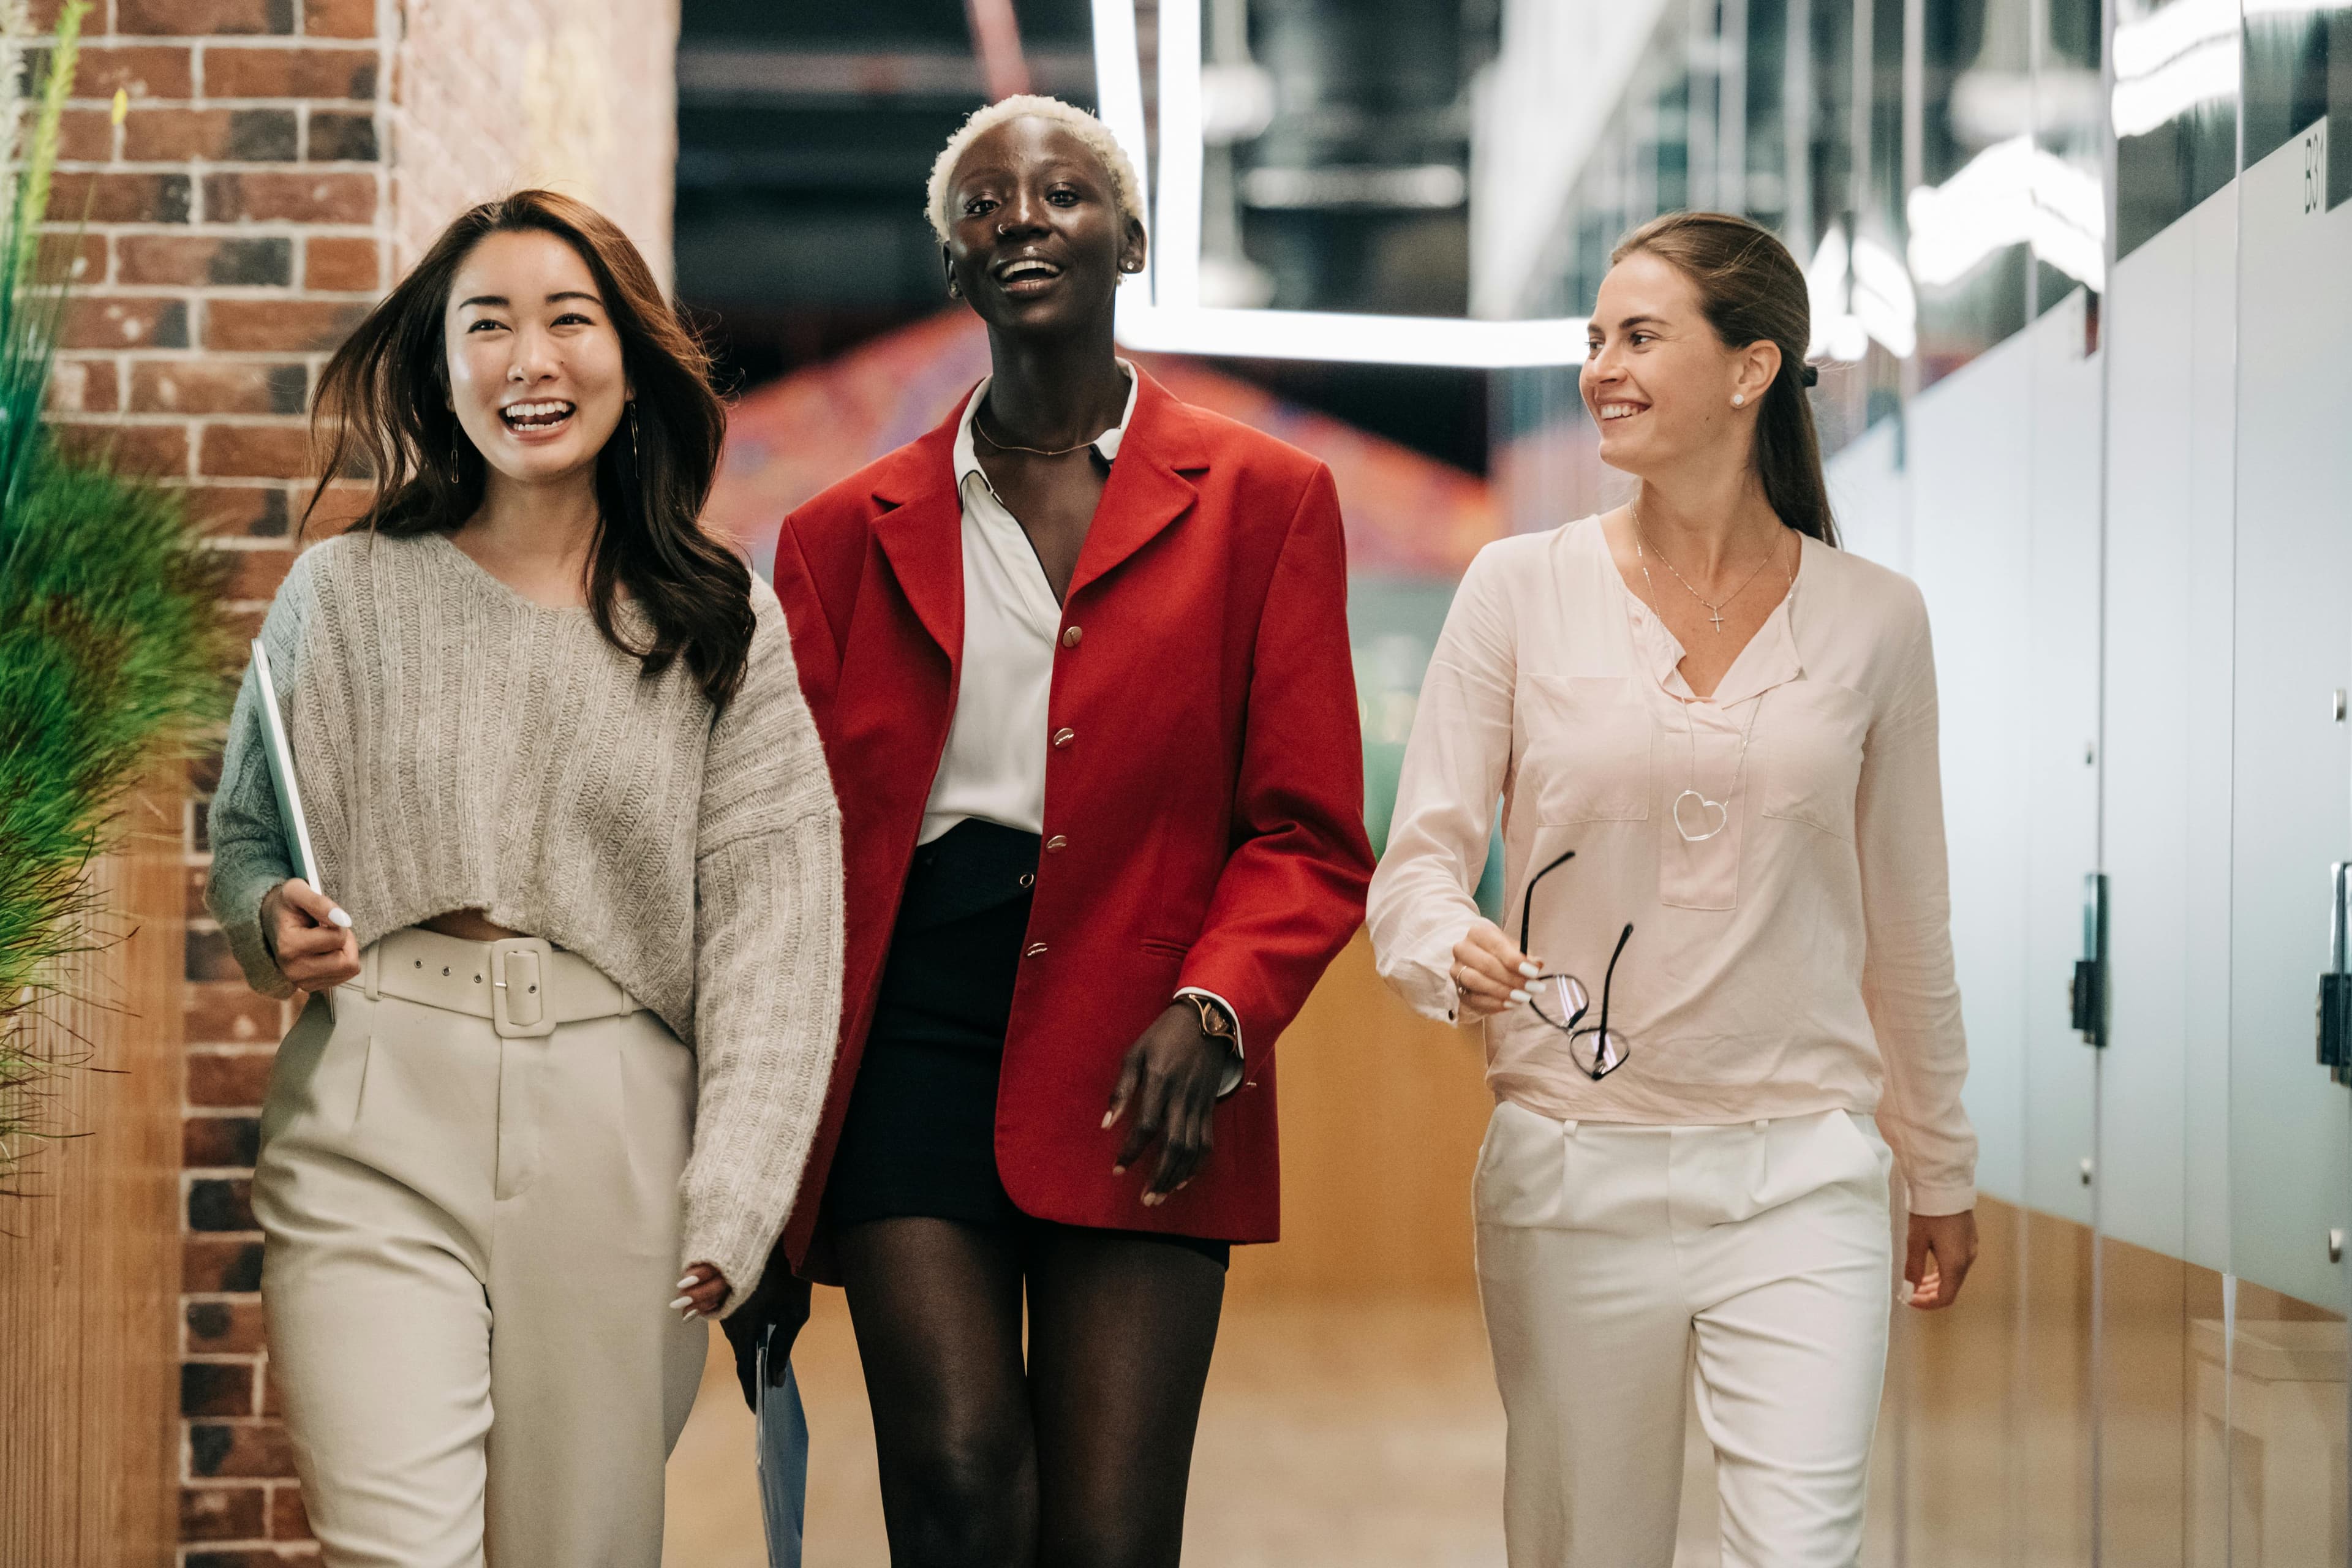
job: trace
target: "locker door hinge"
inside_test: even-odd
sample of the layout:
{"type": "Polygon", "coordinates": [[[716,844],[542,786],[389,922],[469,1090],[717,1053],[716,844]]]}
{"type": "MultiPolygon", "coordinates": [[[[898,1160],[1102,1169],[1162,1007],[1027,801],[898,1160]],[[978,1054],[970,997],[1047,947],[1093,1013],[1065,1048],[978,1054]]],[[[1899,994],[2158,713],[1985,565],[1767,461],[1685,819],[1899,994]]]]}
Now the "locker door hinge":
{"type": "Polygon", "coordinates": [[[2337,1083],[2352,1083],[2352,973],[2347,973],[2347,941],[2352,941],[2352,931],[2347,931],[2347,892],[2352,890],[2352,863],[2339,862],[2331,867],[2330,932],[2327,966],[2319,978],[2316,1011],[2317,1059],[2337,1083]]]}
{"type": "Polygon", "coordinates": [[[2083,911],[2083,954],[2075,964],[2073,982],[2071,1026],[2081,1034],[2085,1044],[2104,1049],[2108,1040],[2108,921],[2107,876],[2095,871],[2085,876],[2083,911]]]}

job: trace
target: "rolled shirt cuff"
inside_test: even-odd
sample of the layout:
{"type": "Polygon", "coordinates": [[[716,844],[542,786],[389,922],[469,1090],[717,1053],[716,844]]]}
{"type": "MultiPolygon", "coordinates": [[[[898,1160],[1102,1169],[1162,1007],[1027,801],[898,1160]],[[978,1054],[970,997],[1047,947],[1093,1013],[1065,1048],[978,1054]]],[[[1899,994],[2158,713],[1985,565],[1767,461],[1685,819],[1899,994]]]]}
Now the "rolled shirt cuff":
{"type": "Polygon", "coordinates": [[[1907,1186],[1907,1209],[1910,1214],[1925,1217],[1948,1216],[1972,1211],[1976,1205],[1977,1193],[1972,1184],[1912,1184],[1907,1186]]]}
{"type": "Polygon", "coordinates": [[[1181,987],[1175,994],[1179,998],[1197,996],[1217,1003],[1234,1022],[1235,1034],[1228,1043],[1229,1058],[1220,1082],[1218,1096],[1222,1100],[1240,1087],[1245,1075],[1245,1056],[1241,1037],[1242,1026],[1238,1011],[1224,997],[1201,987],[1181,987]]]}

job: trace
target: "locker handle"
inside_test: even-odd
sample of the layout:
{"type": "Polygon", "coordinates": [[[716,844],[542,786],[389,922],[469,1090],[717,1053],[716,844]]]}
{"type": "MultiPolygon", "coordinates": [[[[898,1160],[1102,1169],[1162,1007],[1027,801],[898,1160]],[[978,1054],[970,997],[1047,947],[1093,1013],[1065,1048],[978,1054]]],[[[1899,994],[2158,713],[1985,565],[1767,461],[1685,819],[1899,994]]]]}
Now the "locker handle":
{"type": "Polygon", "coordinates": [[[2331,868],[2330,933],[2327,968],[2320,974],[2316,1002],[2315,1029],[2318,1061],[2337,1083],[2352,1083],[2352,972],[2347,972],[2347,942],[2352,942],[2352,930],[2347,930],[2347,894],[2352,894],[2352,862],[2336,862],[2331,868]]]}
{"type": "Polygon", "coordinates": [[[2071,991],[2071,1026],[2081,1034],[2085,1045],[2104,1049],[2108,1042],[2109,994],[2107,877],[2095,871],[2085,876],[2083,911],[2083,956],[2075,963],[2071,991]]]}

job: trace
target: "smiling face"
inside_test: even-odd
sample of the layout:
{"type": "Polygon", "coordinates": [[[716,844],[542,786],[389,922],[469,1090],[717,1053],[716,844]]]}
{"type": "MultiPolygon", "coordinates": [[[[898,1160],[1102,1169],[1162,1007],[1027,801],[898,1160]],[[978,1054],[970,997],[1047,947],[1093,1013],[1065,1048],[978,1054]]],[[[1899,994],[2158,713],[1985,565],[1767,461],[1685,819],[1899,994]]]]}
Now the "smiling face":
{"type": "Polygon", "coordinates": [[[619,424],[631,391],[620,342],[589,265],[570,244],[550,232],[528,230],[488,234],[467,254],[455,275],[444,320],[450,403],[466,435],[496,473],[528,484],[569,479],[589,469],[619,424]]]}
{"type": "Polygon", "coordinates": [[[1113,179],[1090,149],[1067,128],[1042,117],[1024,115],[992,127],[966,149],[950,183],[948,205],[953,220],[945,257],[950,282],[992,328],[1044,335],[1107,321],[1120,275],[1142,266],[1145,240],[1140,223],[1119,213],[1113,179]]]}
{"type": "Polygon", "coordinates": [[[1647,478],[1727,440],[1749,441],[1761,398],[1780,369],[1780,351],[1769,341],[1735,348],[1724,344],[1706,318],[1696,287],[1683,271],[1653,253],[1640,250],[1615,265],[1602,280],[1590,321],[1588,357],[1580,378],[1581,394],[1600,432],[1600,458],[1610,467],[1647,478]]]}

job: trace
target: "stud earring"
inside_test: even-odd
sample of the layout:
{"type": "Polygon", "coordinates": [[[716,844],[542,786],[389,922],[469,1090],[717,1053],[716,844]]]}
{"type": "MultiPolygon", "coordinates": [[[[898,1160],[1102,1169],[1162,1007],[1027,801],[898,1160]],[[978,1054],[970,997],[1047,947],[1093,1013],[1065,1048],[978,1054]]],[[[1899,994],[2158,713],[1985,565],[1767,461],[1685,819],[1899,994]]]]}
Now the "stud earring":
{"type": "Polygon", "coordinates": [[[1735,407],[1744,406],[1745,399],[1744,394],[1735,394],[1731,401],[1735,407]]]}

